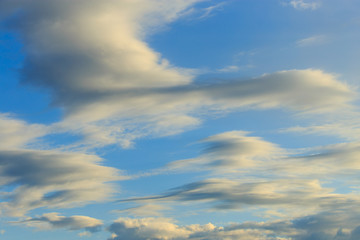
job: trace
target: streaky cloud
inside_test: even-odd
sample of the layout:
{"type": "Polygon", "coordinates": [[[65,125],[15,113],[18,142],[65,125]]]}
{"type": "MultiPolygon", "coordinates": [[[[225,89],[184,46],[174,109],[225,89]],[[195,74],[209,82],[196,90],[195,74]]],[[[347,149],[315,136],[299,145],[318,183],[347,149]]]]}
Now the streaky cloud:
{"type": "Polygon", "coordinates": [[[101,231],[104,223],[100,220],[92,217],[76,215],[68,217],[62,216],[55,212],[51,212],[53,213],[48,213],[38,216],[32,218],[28,218],[25,220],[17,222],[15,223],[21,223],[26,224],[30,226],[40,228],[40,229],[49,227],[54,229],[63,228],[71,230],[84,230],[87,232],[93,233],[101,231]]]}
{"type": "Polygon", "coordinates": [[[109,198],[116,190],[109,182],[116,181],[124,179],[116,168],[102,166],[98,163],[102,160],[98,156],[80,153],[72,153],[60,152],[53,150],[18,150],[10,151],[0,150],[0,171],[1,173],[0,182],[2,186],[7,188],[1,192],[2,201],[0,204],[0,208],[4,214],[11,216],[21,216],[34,209],[43,207],[48,208],[68,208],[82,205],[92,202],[103,201],[109,198]]]}

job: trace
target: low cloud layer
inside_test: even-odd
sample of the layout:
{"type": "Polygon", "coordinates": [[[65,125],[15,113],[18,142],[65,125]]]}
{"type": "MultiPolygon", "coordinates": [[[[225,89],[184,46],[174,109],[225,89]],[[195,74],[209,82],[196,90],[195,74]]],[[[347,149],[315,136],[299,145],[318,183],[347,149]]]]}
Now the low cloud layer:
{"type": "Polygon", "coordinates": [[[263,222],[253,222],[235,223],[220,227],[214,225],[210,223],[203,225],[197,225],[199,224],[181,226],[174,223],[171,219],[157,218],[143,218],[139,219],[121,218],[115,221],[107,230],[113,234],[109,240],[118,240],[122,239],[135,240],[155,239],[160,240],[207,239],[212,240],[223,239],[232,240],[243,239],[254,240],[258,239],[277,240],[328,240],[332,239],[343,240],[354,240],[360,237],[359,233],[360,226],[358,226],[359,217],[358,212],[354,213],[348,211],[334,211],[324,212],[317,214],[285,220],[278,220],[263,222]]]}

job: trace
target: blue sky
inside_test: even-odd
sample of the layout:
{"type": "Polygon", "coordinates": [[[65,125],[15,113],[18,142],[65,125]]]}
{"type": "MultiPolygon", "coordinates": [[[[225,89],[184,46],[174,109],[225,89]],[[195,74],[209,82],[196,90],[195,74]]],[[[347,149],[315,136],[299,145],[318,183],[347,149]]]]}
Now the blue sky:
{"type": "Polygon", "coordinates": [[[359,81],[360,33],[359,0],[313,0],[170,0],[0,0],[0,183],[2,187],[0,193],[0,239],[86,239],[129,240],[234,239],[354,240],[360,238],[359,185],[360,132],[358,91],[359,81]]]}

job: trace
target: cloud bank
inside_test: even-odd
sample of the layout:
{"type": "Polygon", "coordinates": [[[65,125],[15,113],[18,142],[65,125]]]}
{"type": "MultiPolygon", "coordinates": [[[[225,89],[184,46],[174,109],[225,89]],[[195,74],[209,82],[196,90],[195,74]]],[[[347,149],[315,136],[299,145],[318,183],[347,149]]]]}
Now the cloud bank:
{"type": "Polygon", "coordinates": [[[332,211],[309,216],[296,218],[285,220],[278,220],[263,222],[245,222],[239,224],[235,223],[220,227],[216,226],[211,223],[203,225],[198,224],[181,226],[174,223],[171,219],[157,218],[142,218],[138,219],[122,218],[115,221],[107,230],[113,234],[108,240],[118,240],[122,239],[137,240],[153,239],[160,240],[206,239],[213,240],[221,239],[232,240],[242,239],[253,240],[257,239],[278,240],[328,240],[332,239],[343,240],[353,240],[358,239],[360,233],[358,223],[353,220],[358,221],[359,217],[355,214],[344,215],[344,212],[330,212],[332,211]]]}

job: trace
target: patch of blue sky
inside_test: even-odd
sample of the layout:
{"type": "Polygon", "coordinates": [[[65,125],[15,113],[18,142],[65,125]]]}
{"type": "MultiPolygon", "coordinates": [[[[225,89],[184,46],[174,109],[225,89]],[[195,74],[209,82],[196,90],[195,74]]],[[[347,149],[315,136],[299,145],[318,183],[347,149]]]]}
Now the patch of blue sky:
{"type": "Polygon", "coordinates": [[[26,121],[30,123],[41,123],[48,124],[57,121],[61,118],[62,113],[60,109],[52,107],[51,104],[52,99],[50,93],[45,89],[39,89],[33,86],[21,82],[21,76],[20,71],[24,59],[24,55],[22,51],[22,44],[19,37],[15,34],[10,32],[2,32],[0,36],[0,51],[1,55],[0,62],[0,111],[3,113],[11,113],[15,117],[26,121]]]}

